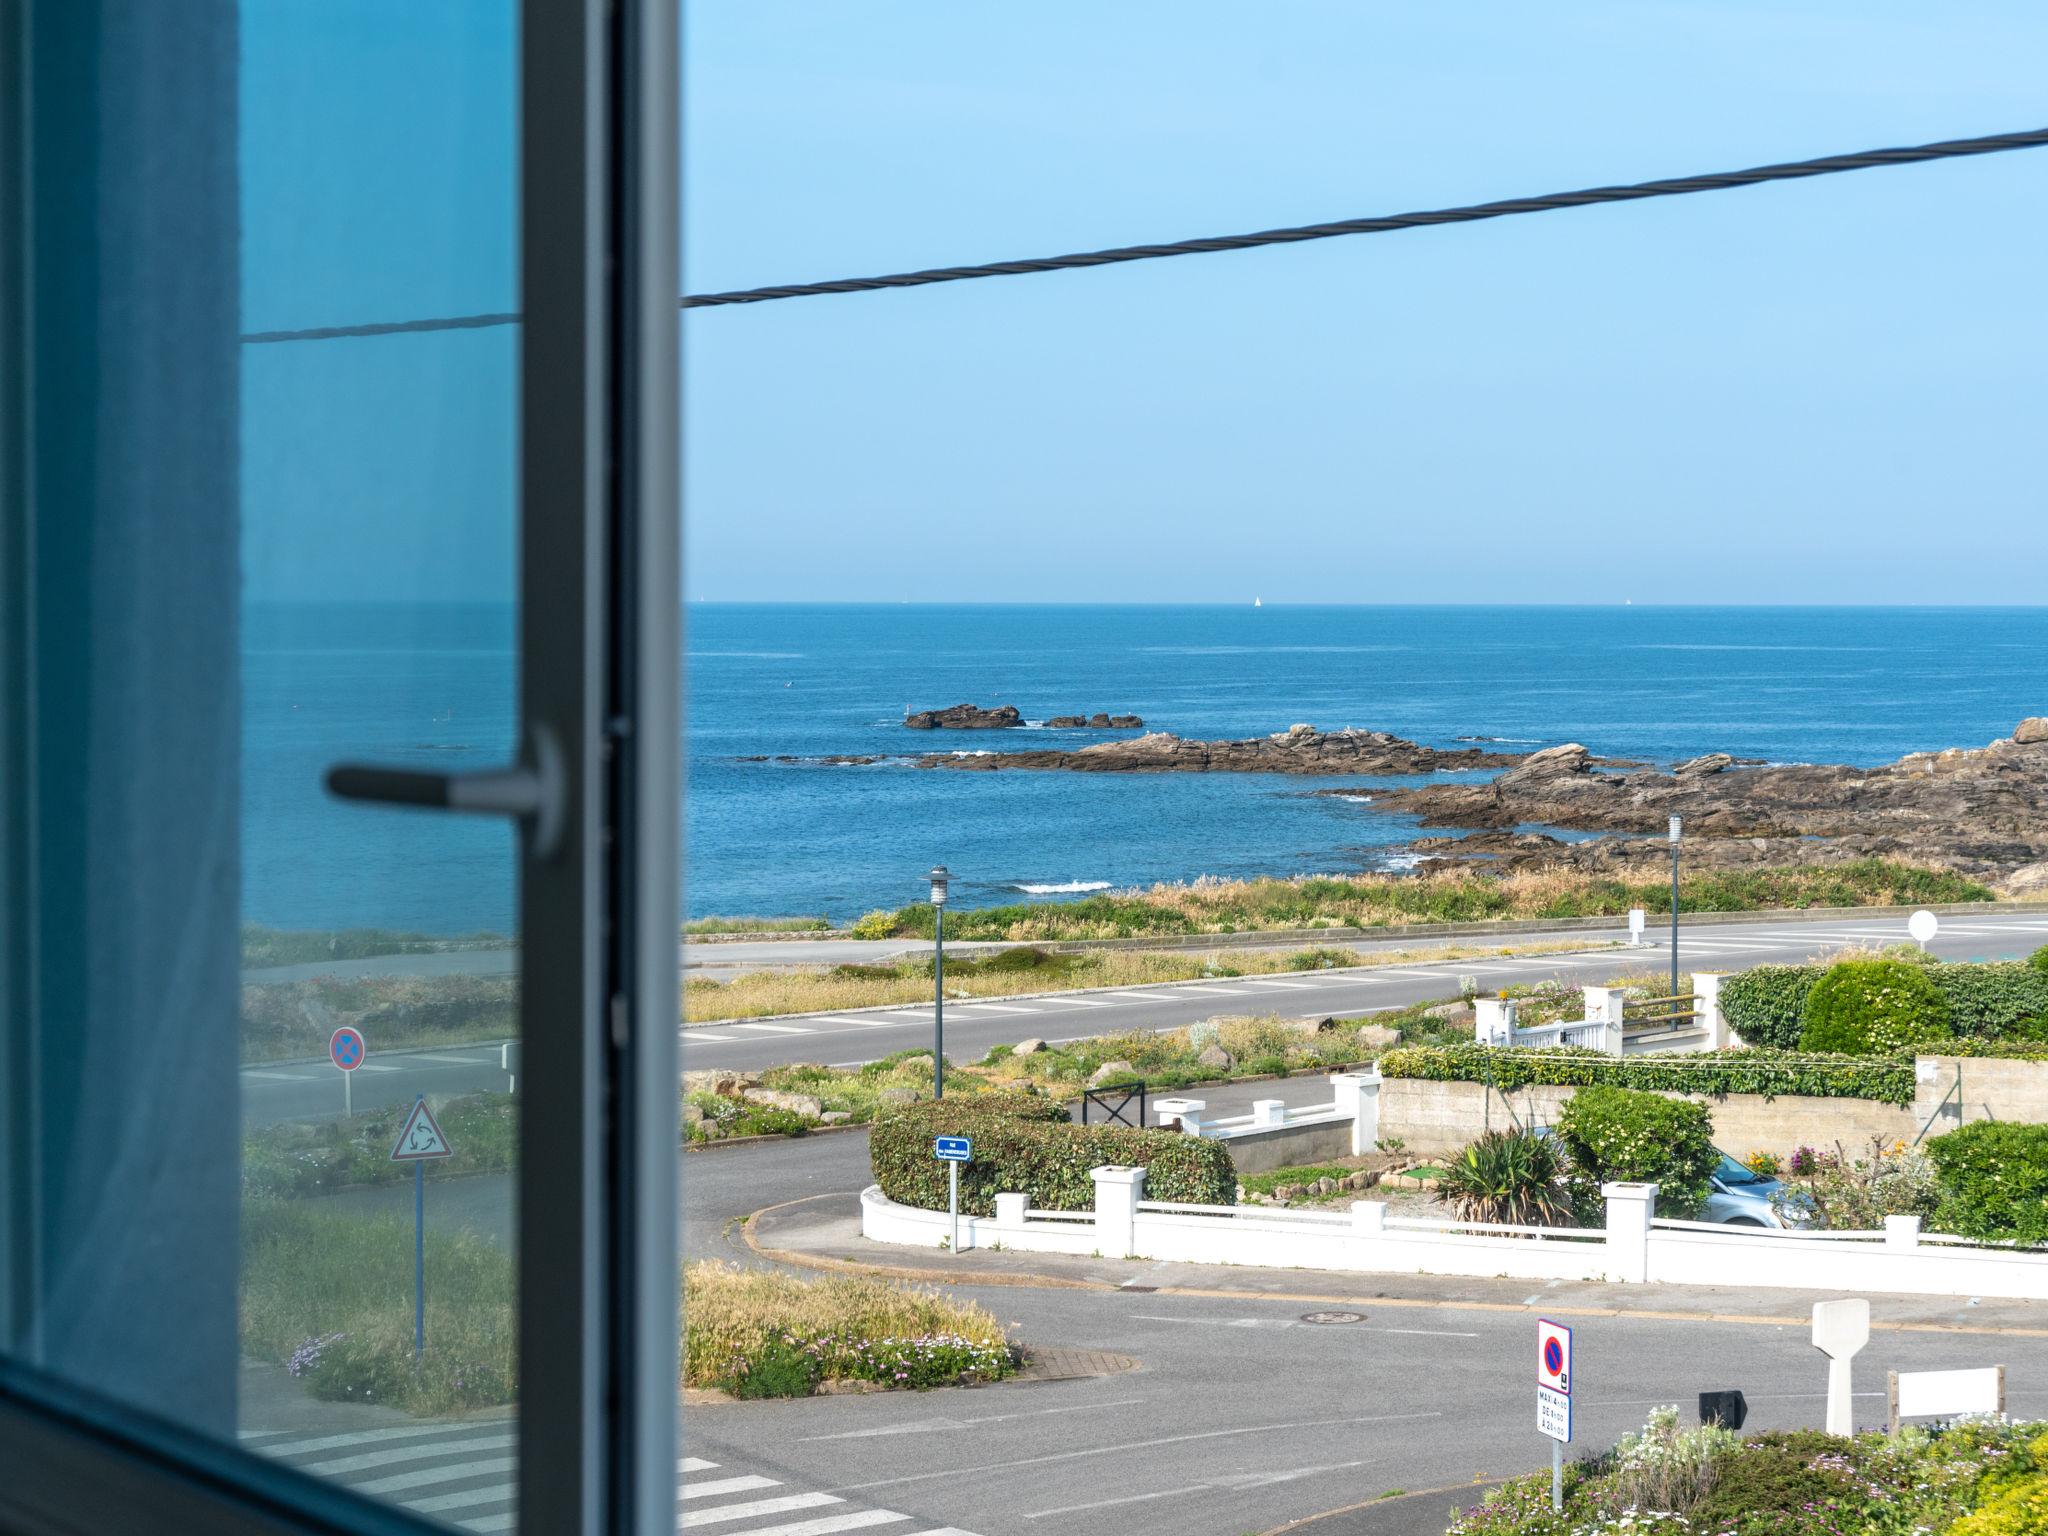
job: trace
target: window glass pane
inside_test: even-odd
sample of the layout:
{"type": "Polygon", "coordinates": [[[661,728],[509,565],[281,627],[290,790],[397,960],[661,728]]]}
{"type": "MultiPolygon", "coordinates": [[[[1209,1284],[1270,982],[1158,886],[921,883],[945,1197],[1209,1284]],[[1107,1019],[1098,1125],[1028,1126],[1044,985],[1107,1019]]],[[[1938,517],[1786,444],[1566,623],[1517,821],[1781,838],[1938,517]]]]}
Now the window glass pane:
{"type": "Polygon", "coordinates": [[[344,804],[324,790],[323,773],[338,761],[466,771],[509,761],[516,752],[517,325],[423,328],[374,335],[292,336],[310,330],[503,314],[516,309],[516,22],[513,0],[420,6],[412,0],[253,0],[242,8],[241,144],[244,332],[285,336],[242,348],[242,1183],[240,1436],[263,1456],[455,1525],[501,1531],[515,1523],[518,1370],[513,1286],[517,1068],[515,835],[510,821],[344,804]],[[450,1156],[394,1161],[407,1148],[450,1156]]]}

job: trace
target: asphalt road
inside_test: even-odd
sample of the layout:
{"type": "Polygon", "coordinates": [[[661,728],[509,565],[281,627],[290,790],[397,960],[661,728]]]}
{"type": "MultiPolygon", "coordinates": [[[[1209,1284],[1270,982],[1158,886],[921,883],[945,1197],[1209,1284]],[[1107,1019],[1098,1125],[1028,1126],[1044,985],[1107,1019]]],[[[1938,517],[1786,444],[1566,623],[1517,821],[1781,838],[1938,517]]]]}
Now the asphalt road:
{"type": "MultiPolygon", "coordinates": [[[[1456,994],[1460,976],[1476,976],[1484,989],[1552,975],[1589,983],[1626,970],[1663,968],[1669,947],[1613,948],[1626,934],[1613,933],[1558,935],[1594,948],[1537,957],[1471,960],[1134,987],[981,1002],[949,1001],[945,1009],[946,1051],[956,1061],[979,1059],[990,1046],[1031,1036],[1056,1040],[1113,1032],[1175,1028],[1219,1014],[1266,1013],[1355,1016],[1456,994]]],[[[690,1026],[681,1031],[683,1068],[760,1068],[797,1060],[849,1065],[932,1043],[932,1009],[929,1005],[690,1026]]],[[[1801,961],[1845,946],[1902,942],[1907,913],[1872,920],[1680,925],[1681,968],[1736,971],[1760,963],[1801,961]]],[[[465,1046],[413,1052],[380,1052],[373,1038],[370,1058],[355,1076],[357,1109],[410,1101],[417,1094],[450,1094],[507,1087],[496,1046],[465,1046]]],[[[342,1112],[339,1073],[322,1061],[257,1065],[241,1072],[245,1125],[334,1116],[342,1112]]],[[[1951,959],[2017,958],[2048,943],[2048,911],[1945,918],[1932,950],[1951,959]]],[[[461,960],[491,951],[454,956],[397,957],[408,960],[461,960]]],[[[1515,943],[1542,943],[1542,934],[1524,934],[1515,943]]]]}
{"type": "MultiPolygon", "coordinates": [[[[1395,1492],[1433,1491],[1388,1502],[1338,1528],[1390,1536],[1434,1536],[1469,1488],[1547,1465],[1547,1445],[1533,1429],[1531,1315],[1413,1299],[1367,1301],[1352,1324],[1312,1324],[1302,1300],[969,1285],[954,1293],[981,1302],[1028,1344],[1100,1350],[1137,1358],[1137,1370],[1089,1379],[966,1390],[686,1406],[681,1454],[712,1466],[699,1480],[743,1472],[766,1496],[824,1500],[809,1515],[988,1536],[1112,1528],[1129,1536],[1233,1536],[1395,1492]],[[904,1518],[885,1522],[861,1512],[878,1508],[904,1518]]],[[[1577,1449],[1602,1450],[1662,1403],[1679,1403],[1689,1418],[1698,1391],[1736,1387],[1748,1396],[1751,1428],[1819,1424],[1826,1368],[1801,1325],[1620,1315],[1576,1318],[1577,1449]]],[[[689,1152],[682,1160],[683,1258],[762,1263],[738,1234],[743,1219],[765,1205],[814,1197],[848,1201],[869,1179],[864,1131],[689,1152]]],[[[1856,1363],[1858,1420],[1882,1421],[1885,1371],[2006,1363],[2014,1415],[2048,1417],[2048,1336],[1877,1332],[1856,1363]]],[[[428,1219],[510,1241],[510,1182],[492,1176],[429,1184],[428,1219]]],[[[394,1187],[331,1197],[339,1206],[410,1214],[411,1189],[394,1187]]],[[[1956,1301],[1953,1321],[1972,1322],[1971,1303],[1956,1301]]]]}

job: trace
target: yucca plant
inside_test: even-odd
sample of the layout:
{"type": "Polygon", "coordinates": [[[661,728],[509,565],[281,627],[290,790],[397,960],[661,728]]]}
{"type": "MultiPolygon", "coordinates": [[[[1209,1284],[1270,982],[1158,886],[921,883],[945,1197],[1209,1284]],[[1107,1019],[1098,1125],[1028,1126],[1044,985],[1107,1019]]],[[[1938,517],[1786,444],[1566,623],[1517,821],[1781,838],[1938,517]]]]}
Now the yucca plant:
{"type": "Polygon", "coordinates": [[[1566,1185],[1564,1159],[1554,1140],[1523,1130],[1485,1132],[1449,1161],[1437,1183],[1436,1200],[1451,1206],[1460,1220],[1509,1225],[1566,1225],[1572,1222],[1572,1200],[1566,1185]]]}

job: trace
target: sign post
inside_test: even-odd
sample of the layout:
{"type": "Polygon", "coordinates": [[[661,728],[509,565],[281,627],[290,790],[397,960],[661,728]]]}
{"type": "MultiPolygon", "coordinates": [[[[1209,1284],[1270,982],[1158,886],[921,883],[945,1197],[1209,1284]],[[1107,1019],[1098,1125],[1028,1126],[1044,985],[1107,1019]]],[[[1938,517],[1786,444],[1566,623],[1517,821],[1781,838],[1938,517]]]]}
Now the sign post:
{"type": "Polygon", "coordinates": [[[361,1032],[351,1026],[341,1026],[334,1031],[330,1039],[330,1059],[341,1072],[344,1085],[344,1105],[345,1117],[352,1118],[352,1073],[362,1065],[367,1053],[365,1040],[361,1032]]]}
{"type": "Polygon", "coordinates": [[[1563,1446],[1571,1440],[1572,1329],[1547,1320],[1538,1320],[1538,1352],[1537,1417],[1539,1432],[1552,1440],[1552,1504],[1555,1511],[1563,1510],[1563,1446]]]}
{"type": "Polygon", "coordinates": [[[958,1178],[960,1165],[971,1161],[971,1139],[966,1137],[953,1137],[941,1136],[934,1139],[934,1158],[949,1164],[949,1209],[951,1217],[951,1252],[959,1253],[959,1217],[958,1178]]]}
{"type": "Polygon", "coordinates": [[[401,1130],[389,1160],[412,1163],[415,1170],[415,1358],[424,1353],[424,1222],[423,1171],[425,1162],[452,1156],[452,1148],[420,1095],[401,1130]]]}
{"type": "Polygon", "coordinates": [[[1632,947],[1640,947],[1644,942],[1644,934],[1646,922],[1646,911],[1642,908],[1631,908],[1628,914],[1630,937],[1629,942],[1632,947]]]}

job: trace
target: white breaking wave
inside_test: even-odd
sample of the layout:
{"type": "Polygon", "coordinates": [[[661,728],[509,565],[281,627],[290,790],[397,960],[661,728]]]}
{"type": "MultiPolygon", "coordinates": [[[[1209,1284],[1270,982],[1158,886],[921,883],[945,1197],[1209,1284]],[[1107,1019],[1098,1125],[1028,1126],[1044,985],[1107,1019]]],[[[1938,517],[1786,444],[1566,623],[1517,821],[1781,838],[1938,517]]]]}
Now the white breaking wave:
{"type": "Polygon", "coordinates": [[[1374,796],[1363,794],[1337,794],[1334,798],[1352,803],[1365,804],[1373,803],[1374,796]]]}
{"type": "Polygon", "coordinates": [[[1413,853],[1401,853],[1382,856],[1382,867],[1389,870],[1411,871],[1419,867],[1424,861],[1425,855],[1413,853]]]}
{"type": "Polygon", "coordinates": [[[1030,882],[1014,882],[1011,888],[1022,893],[1036,895],[1077,893],[1110,889],[1111,882],[1106,881],[1078,881],[1034,883],[1030,882]]]}

